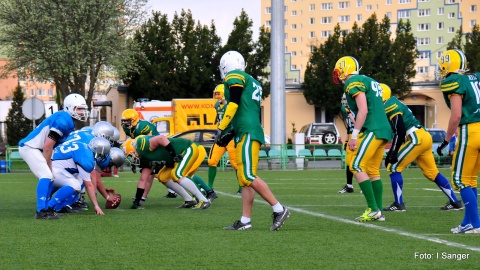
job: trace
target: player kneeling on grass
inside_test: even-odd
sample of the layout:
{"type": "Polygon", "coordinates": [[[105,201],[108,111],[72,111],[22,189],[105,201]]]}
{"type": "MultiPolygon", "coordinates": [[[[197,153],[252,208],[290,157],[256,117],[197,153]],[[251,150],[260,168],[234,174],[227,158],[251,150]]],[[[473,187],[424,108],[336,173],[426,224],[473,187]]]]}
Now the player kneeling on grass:
{"type": "Polygon", "coordinates": [[[91,181],[90,174],[95,168],[97,162],[102,161],[110,150],[110,144],[108,140],[104,138],[99,137],[91,140],[89,144],[79,142],[67,142],[56,147],[52,156],[52,170],[54,177],[54,186],[60,187],[48,202],[49,209],[54,209],[59,204],[72,197],[75,193],[81,191],[81,181],[84,184],[88,195],[94,206],[96,214],[103,215],[104,214],[98,203],[95,192],[95,188],[91,181]]]}
{"type": "Polygon", "coordinates": [[[166,183],[171,179],[179,184],[188,191],[195,197],[200,200],[194,209],[205,209],[210,207],[211,203],[202,193],[190,178],[197,177],[195,173],[206,156],[206,152],[203,146],[198,146],[189,140],[181,138],[171,138],[167,139],[165,136],[160,135],[156,136],[139,136],[133,141],[135,152],[141,159],[145,159],[149,161],[160,161],[165,163],[165,166],[158,172],[157,177],[162,183],[166,183]]]}

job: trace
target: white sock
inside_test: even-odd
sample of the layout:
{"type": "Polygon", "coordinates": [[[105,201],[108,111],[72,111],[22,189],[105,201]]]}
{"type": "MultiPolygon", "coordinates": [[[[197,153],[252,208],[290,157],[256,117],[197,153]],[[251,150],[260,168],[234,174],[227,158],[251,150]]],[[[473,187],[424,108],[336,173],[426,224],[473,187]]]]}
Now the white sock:
{"type": "Polygon", "coordinates": [[[246,224],[251,221],[251,218],[246,217],[242,216],[240,221],[242,222],[240,223],[246,224]]]}
{"type": "Polygon", "coordinates": [[[165,183],[165,186],[178,194],[185,200],[183,201],[192,201],[192,197],[188,194],[182,186],[170,179],[169,181],[165,183]]]}
{"type": "Polygon", "coordinates": [[[179,184],[184,188],[190,192],[194,196],[198,199],[202,201],[209,201],[191,180],[185,177],[183,177],[179,180],[179,184]]]}
{"type": "Polygon", "coordinates": [[[284,209],[282,205],[282,203],[281,205],[279,201],[278,203],[272,206],[274,212],[275,212],[279,213],[284,211],[284,209]]]}
{"type": "Polygon", "coordinates": [[[351,184],[347,184],[347,187],[352,188],[353,188],[353,185],[351,184]]]}

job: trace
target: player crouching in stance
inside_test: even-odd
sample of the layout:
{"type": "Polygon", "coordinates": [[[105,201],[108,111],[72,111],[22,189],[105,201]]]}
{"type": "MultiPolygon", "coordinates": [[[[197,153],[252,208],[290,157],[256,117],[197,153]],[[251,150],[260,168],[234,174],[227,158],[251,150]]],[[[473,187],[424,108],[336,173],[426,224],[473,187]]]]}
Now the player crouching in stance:
{"type": "MultiPolygon", "coordinates": [[[[146,136],[142,135],[133,140],[128,140],[122,145],[127,157],[134,161],[140,159],[152,162],[156,161],[166,164],[161,168],[154,168],[154,172],[158,180],[166,185],[172,180],[177,183],[199,200],[193,209],[205,209],[210,207],[211,203],[202,193],[190,178],[195,177],[195,173],[206,156],[206,152],[203,146],[198,146],[189,140],[181,138],[167,138],[161,135],[153,136],[146,136]]],[[[179,208],[190,208],[182,206],[179,208]]],[[[187,200],[185,203],[189,203],[187,200]]]]}
{"type": "Polygon", "coordinates": [[[104,215],[104,214],[98,203],[95,192],[95,188],[91,180],[91,172],[95,170],[96,163],[102,162],[106,157],[110,150],[110,144],[108,140],[102,137],[98,137],[93,139],[87,144],[80,141],[72,141],[61,144],[55,148],[52,158],[52,170],[54,177],[54,186],[59,188],[58,190],[47,203],[49,209],[55,209],[57,205],[69,200],[78,192],[81,190],[81,183],[83,183],[90,199],[94,207],[96,215],[104,215]]]}

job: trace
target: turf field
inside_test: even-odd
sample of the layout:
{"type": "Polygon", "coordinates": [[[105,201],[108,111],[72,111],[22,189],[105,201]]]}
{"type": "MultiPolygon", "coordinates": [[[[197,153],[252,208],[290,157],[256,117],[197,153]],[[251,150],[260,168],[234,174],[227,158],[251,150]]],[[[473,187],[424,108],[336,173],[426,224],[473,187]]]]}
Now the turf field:
{"type": "MultiPolygon", "coordinates": [[[[272,210],[261,198],[257,198],[252,217],[253,231],[223,231],[223,227],[231,224],[241,216],[241,198],[235,195],[237,185],[232,171],[218,172],[215,188],[219,195],[210,208],[202,211],[175,208],[182,203],[181,199],[164,199],[167,190],[159,182],[154,185],[143,210],[129,210],[139,175],[126,172],[121,173],[119,178],[104,178],[105,186],[114,188],[123,195],[123,201],[118,210],[106,210],[106,216],[96,216],[92,209],[82,213],[65,215],[59,220],[34,220],[36,178],[30,173],[0,174],[0,204],[1,212],[0,243],[1,269],[262,269],[478,269],[480,262],[480,235],[455,235],[449,229],[458,225],[463,217],[463,211],[440,211],[440,207],[446,204],[447,200],[434,184],[425,179],[417,168],[405,172],[404,198],[407,212],[386,213],[386,222],[358,223],[353,220],[365,210],[366,204],[356,183],[354,194],[337,194],[345,182],[343,170],[273,171],[263,171],[259,172],[282,203],[289,207],[292,214],[280,231],[270,232],[272,210]]],[[[389,178],[384,174],[384,206],[390,205],[393,200],[389,178]]],[[[198,173],[207,180],[205,170],[198,173]]],[[[449,175],[448,170],[441,170],[445,175],[449,175]]],[[[102,197],[101,204],[106,203],[102,197]]]]}

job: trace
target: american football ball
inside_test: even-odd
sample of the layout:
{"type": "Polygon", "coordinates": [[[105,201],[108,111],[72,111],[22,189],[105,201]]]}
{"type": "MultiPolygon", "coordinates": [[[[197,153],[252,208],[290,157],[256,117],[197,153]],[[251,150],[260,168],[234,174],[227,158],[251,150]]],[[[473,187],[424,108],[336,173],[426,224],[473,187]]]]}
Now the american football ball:
{"type": "Polygon", "coordinates": [[[109,196],[116,196],[118,197],[117,200],[112,201],[108,201],[107,199],[106,203],[106,209],[114,209],[118,208],[119,204],[120,206],[121,200],[121,195],[119,194],[113,194],[109,196]]]}

